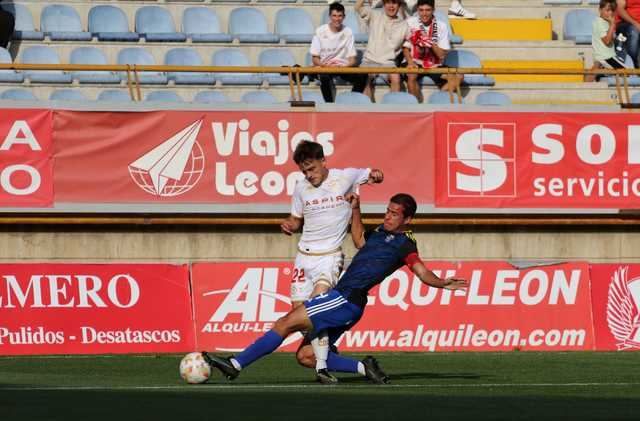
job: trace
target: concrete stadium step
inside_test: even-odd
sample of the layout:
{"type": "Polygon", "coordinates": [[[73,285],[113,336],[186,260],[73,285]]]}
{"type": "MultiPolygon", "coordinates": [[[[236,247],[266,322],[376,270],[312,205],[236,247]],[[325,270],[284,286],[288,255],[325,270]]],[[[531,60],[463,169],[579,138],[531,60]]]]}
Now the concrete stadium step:
{"type": "MultiPolygon", "coordinates": [[[[583,60],[486,60],[482,62],[483,68],[527,69],[563,69],[582,70],[584,66],[583,60]]],[[[578,83],[583,81],[583,75],[548,75],[526,74],[511,75],[499,74],[489,74],[498,82],[535,82],[558,83],[574,82],[578,83]]]]}
{"type": "Polygon", "coordinates": [[[590,66],[592,62],[592,50],[591,46],[583,45],[577,45],[573,42],[569,41],[469,41],[455,48],[471,50],[479,56],[482,61],[489,60],[501,60],[505,61],[512,60],[583,60],[590,66]]]}
{"type": "Polygon", "coordinates": [[[553,39],[552,24],[550,19],[479,19],[475,20],[461,19],[450,19],[454,34],[463,36],[463,40],[507,41],[548,41],[553,39]]]}

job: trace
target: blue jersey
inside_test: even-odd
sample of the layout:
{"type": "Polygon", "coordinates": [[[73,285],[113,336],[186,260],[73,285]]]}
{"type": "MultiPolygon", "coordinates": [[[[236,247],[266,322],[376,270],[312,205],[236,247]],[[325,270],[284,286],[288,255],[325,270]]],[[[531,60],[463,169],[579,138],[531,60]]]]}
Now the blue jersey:
{"type": "Polygon", "coordinates": [[[354,257],[350,266],[340,279],[335,289],[351,302],[364,306],[366,302],[367,292],[373,287],[381,282],[392,273],[406,264],[412,264],[419,260],[416,242],[411,231],[396,233],[385,231],[382,224],[373,230],[365,233],[365,244],[354,257]]]}

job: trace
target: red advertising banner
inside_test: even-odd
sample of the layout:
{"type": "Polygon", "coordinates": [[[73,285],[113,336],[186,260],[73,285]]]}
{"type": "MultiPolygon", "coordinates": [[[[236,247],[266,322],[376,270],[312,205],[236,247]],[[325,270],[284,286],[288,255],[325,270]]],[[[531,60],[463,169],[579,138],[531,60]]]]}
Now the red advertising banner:
{"type": "Polygon", "coordinates": [[[158,353],[194,351],[195,347],[187,265],[145,264],[32,264],[0,264],[0,355],[57,354],[158,353]]]}
{"type": "MultiPolygon", "coordinates": [[[[369,304],[361,321],[351,330],[345,333],[339,342],[339,349],[357,351],[496,351],[519,350],[593,350],[593,329],[589,285],[589,267],[587,263],[574,263],[518,269],[505,262],[428,262],[428,266],[441,276],[457,276],[469,279],[471,284],[467,292],[453,292],[424,286],[409,270],[398,270],[370,293],[369,304]]],[[[236,351],[244,348],[269,329],[275,320],[288,311],[291,265],[286,263],[250,262],[246,263],[203,263],[192,266],[192,277],[196,323],[196,341],[199,348],[221,351],[236,351]]],[[[299,343],[300,335],[292,335],[281,349],[294,351],[299,343]]]]}
{"type": "Polygon", "coordinates": [[[3,109],[0,115],[0,206],[11,207],[51,207],[53,203],[53,147],[51,135],[52,131],[52,112],[47,110],[29,109],[3,109]]]}
{"type": "Polygon", "coordinates": [[[624,264],[592,264],[590,269],[591,275],[594,329],[595,329],[595,349],[604,351],[609,350],[640,350],[640,326],[638,322],[640,313],[640,264],[624,264]]]}
{"type": "Polygon", "coordinates": [[[436,113],[436,181],[436,205],[440,207],[509,207],[532,208],[640,208],[640,116],[626,113],[466,113],[436,113]]]}
{"type": "Polygon", "coordinates": [[[323,113],[162,111],[139,113],[57,111],[54,136],[56,148],[56,201],[68,203],[149,203],[288,204],[296,181],[302,177],[292,159],[293,150],[302,139],[322,143],[329,167],[375,167],[383,169],[387,175],[383,184],[367,190],[363,197],[363,203],[385,203],[390,196],[400,191],[412,192],[420,203],[433,203],[434,146],[432,139],[432,113],[323,113]]]}

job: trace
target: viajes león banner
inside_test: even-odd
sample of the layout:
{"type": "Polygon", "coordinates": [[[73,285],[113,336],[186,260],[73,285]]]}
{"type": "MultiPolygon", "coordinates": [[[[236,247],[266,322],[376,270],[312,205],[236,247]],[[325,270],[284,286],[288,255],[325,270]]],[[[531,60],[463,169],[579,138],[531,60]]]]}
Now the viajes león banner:
{"type": "Polygon", "coordinates": [[[363,203],[384,203],[393,194],[400,191],[412,191],[420,203],[433,203],[433,130],[431,113],[324,113],[164,111],[137,113],[58,111],[56,115],[55,143],[56,149],[56,201],[67,203],[150,203],[275,204],[288,204],[296,181],[303,177],[291,157],[296,145],[304,139],[322,144],[329,167],[373,167],[382,169],[387,175],[384,183],[363,193],[363,203]]]}
{"type": "Polygon", "coordinates": [[[640,208],[640,116],[627,113],[493,113],[445,112],[436,114],[436,207],[451,207],[498,208],[504,207],[537,208],[640,208]]]}
{"type": "Polygon", "coordinates": [[[97,354],[182,352],[194,350],[193,323],[189,290],[189,270],[187,265],[147,264],[25,264],[0,264],[0,355],[47,354],[97,354]]]}

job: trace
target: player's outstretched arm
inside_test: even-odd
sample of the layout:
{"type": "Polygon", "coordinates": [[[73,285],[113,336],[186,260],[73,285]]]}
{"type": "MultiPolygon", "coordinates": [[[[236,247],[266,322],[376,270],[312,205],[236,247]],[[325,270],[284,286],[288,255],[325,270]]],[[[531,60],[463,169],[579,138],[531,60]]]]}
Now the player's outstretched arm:
{"type": "Polygon", "coordinates": [[[371,169],[367,183],[370,184],[382,183],[384,179],[384,175],[381,169],[371,169]]]}
{"type": "Polygon", "coordinates": [[[464,289],[468,287],[468,281],[463,279],[453,278],[442,279],[437,276],[421,262],[416,262],[411,266],[411,270],[415,273],[422,282],[430,286],[438,288],[442,288],[450,290],[464,289]]]}
{"type": "Polygon", "coordinates": [[[287,235],[291,235],[299,230],[302,225],[303,219],[290,215],[284,219],[280,226],[283,233],[287,235]]]}
{"type": "Polygon", "coordinates": [[[351,192],[346,195],[345,199],[351,203],[352,210],[351,229],[351,234],[353,242],[355,247],[359,249],[363,247],[365,242],[364,235],[364,226],[362,222],[361,214],[360,209],[360,203],[359,196],[355,193],[351,192]]]}

